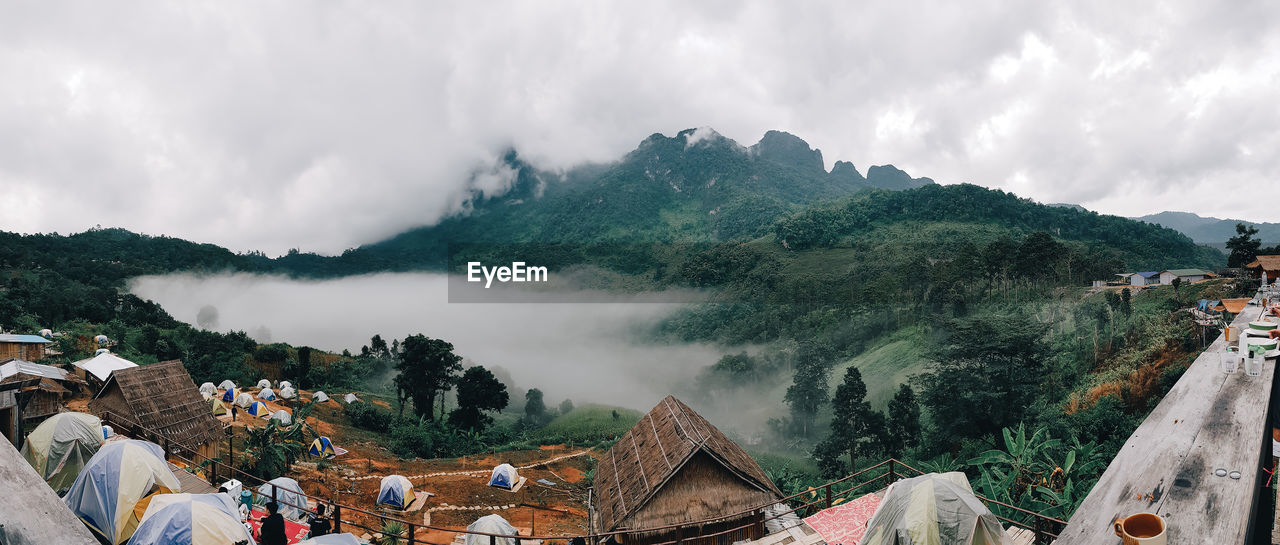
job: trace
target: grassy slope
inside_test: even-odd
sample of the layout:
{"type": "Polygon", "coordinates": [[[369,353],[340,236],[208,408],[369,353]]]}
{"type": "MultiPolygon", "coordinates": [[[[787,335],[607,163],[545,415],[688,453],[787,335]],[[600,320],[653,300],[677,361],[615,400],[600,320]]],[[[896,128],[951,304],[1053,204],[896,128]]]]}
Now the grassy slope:
{"type": "Polygon", "coordinates": [[[618,437],[632,427],[644,415],[640,411],[612,406],[592,404],[584,404],[563,415],[559,416],[546,426],[533,433],[531,438],[543,444],[566,442],[580,442],[604,440],[618,437]],[[613,418],[613,411],[618,413],[618,418],[613,418]]]}
{"type": "Polygon", "coordinates": [[[923,371],[927,363],[926,350],[926,340],[923,333],[918,327],[901,329],[870,349],[851,359],[836,365],[830,375],[830,384],[832,395],[849,367],[856,366],[861,373],[868,392],[867,399],[876,410],[884,410],[901,384],[909,381],[910,377],[923,371]]]}

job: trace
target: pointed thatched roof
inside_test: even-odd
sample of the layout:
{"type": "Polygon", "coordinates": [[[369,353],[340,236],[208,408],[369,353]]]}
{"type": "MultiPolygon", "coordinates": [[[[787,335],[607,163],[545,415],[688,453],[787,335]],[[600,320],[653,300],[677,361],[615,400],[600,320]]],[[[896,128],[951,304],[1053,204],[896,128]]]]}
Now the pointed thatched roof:
{"type": "Polygon", "coordinates": [[[99,393],[89,404],[90,410],[100,416],[106,411],[110,411],[150,430],[158,432],[177,445],[190,448],[220,440],[223,436],[222,423],[212,415],[208,405],[179,359],[159,363],[117,370],[112,373],[99,393]]]}
{"type": "Polygon", "coordinates": [[[611,531],[619,528],[628,518],[646,506],[663,487],[701,452],[725,470],[730,477],[755,493],[743,496],[738,506],[743,510],[759,505],[761,498],[780,498],[782,494],[767,476],[761,467],[740,447],[704,418],[675,397],[667,396],[626,433],[600,461],[595,476],[595,502],[602,530],[611,531]]]}

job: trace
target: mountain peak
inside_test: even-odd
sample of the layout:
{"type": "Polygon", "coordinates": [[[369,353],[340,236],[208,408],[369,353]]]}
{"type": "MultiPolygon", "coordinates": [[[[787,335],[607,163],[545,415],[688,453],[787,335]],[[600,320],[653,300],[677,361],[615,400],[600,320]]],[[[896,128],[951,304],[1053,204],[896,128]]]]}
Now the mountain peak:
{"type": "Polygon", "coordinates": [[[870,166],[866,178],[869,185],[890,190],[902,190],[916,188],[935,183],[932,179],[925,177],[913,178],[907,173],[891,164],[886,165],[870,166]]]}
{"type": "Polygon", "coordinates": [[[865,183],[866,179],[856,168],[854,164],[847,161],[836,161],[830,173],[831,177],[842,182],[857,183],[865,183]]]}
{"type": "Polygon", "coordinates": [[[786,132],[774,130],[770,130],[762,137],[760,141],[750,148],[754,155],[762,159],[804,170],[819,170],[826,172],[820,150],[812,149],[807,142],[796,136],[786,132]]]}

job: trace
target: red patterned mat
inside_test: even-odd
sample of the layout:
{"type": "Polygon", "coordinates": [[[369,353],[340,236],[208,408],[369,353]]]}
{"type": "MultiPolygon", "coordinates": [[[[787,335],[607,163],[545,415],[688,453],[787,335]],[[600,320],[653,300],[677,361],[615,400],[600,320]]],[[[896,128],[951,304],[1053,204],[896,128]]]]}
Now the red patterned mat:
{"type": "Polygon", "coordinates": [[[804,519],[806,523],[817,531],[829,545],[856,545],[865,533],[867,524],[882,500],[874,494],[868,494],[855,500],[826,509],[804,519]]]}
{"type": "MultiPolygon", "coordinates": [[[[289,544],[294,544],[307,538],[310,531],[309,526],[285,518],[285,533],[289,544]]],[[[267,516],[265,511],[255,509],[251,512],[250,521],[253,531],[253,536],[256,541],[260,541],[259,536],[261,524],[261,520],[267,516]]]]}

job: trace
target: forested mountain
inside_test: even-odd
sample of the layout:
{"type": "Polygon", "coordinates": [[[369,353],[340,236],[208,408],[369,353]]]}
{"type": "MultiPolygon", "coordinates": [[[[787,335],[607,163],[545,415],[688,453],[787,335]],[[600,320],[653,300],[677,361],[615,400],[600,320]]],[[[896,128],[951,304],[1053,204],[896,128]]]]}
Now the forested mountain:
{"type": "Polygon", "coordinates": [[[1236,235],[1235,226],[1240,223],[1258,228],[1259,232],[1254,238],[1269,243],[1280,243],[1280,223],[1260,223],[1234,219],[1222,219],[1211,217],[1204,217],[1193,213],[1166,211],[1135,218],[1134,219],[1176,230],[1186,235],[1198,243],[1211,244],[1223,244],[1230,238],[1236,235]]]}

